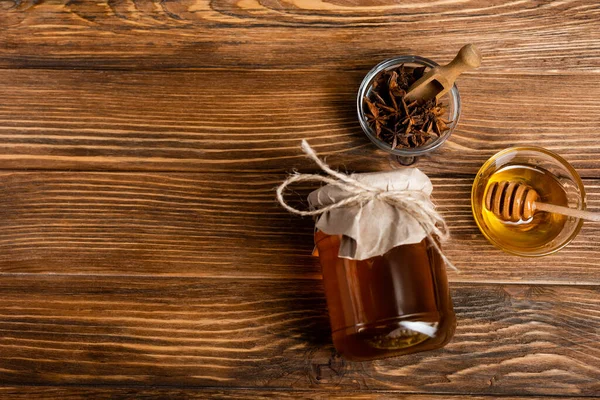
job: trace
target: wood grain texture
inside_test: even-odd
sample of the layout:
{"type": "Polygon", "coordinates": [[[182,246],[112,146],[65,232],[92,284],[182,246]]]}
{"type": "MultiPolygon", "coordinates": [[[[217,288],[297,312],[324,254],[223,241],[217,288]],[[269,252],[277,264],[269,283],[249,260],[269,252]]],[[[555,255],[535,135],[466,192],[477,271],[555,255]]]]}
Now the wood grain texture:
{"type": "MultiPolygon", "coordinates": [[[[312,257],[314,223],[308,218],[300,218],[288,213],[275,200],[274,189],[284,177],[272,174],[226,175],[222,174],[18,172],[1,172],[0,177],[0,219],[4,222],[0,234],[0,273],[106,274],[111,275],[153,275],[260,278],[264,277],[321,279],[317,258],[312,257]]],[[[434,198],[451,229],[452,237],[445,247],[448,256],[461,270],[460,274],[450,271],[451,281],[474,282],[522,282],[600,284],[600,244],[596,239],[600,233],[598,224],[586,224],[576,240],[556,255],[539,258],[523,258],[506,254],[496,249],[481,235],[471,215],[470,200],[471,178],[434,178],[434,198]]],[[[590,209],[600,209],[600,180],[586,180],[590,209]]],[[[309,191],[307,186],[288,196],[292,202],[302,200],[309,191]]]]}
{"type": "Polygon", "coordinates": [[[600,327],[600,289],[596,287],[574,287],[533,285],[451,285],[458,321],[456,336],[448,346],[441,350],[373,362],[353,363],[344,361],[335,355],[330,344],[327,314],[320,282],[312,280],[255,280],[103,277],[35,276],[12,275],[3,277],[0,284],[0,378],[4,385],[22,382],[33,384],[91,385],[220,386],[224,387],[371,390],[381,389],[407,392],[504,395],[598,395],[600,388],[600,349],[597,338],[600,327]]]}
{"type": "MultiPolygon", "coordinates": [[[[0,394],[4,400],[27,399],[53,399],[60,398],[66,400],[88,399],[92,398],[98,400],[111,399],[160,399],[165,400],[188,399],[221,399],[226,400],[233,399],[237,400],[272,399],[288,399],[341,400],[345,399],[356,400],[379,399],[390,400],[491,400],[499,398],[503,400],[539,400],[548,399],[548,397],[530,396],[510,396],[462,395],[444,394],[440,395],[430,394],[407,394],[401,391],[385,390],[362,390],[358,391],[336,390],[329,391],[316,389],[301,390],[297,389],[273,389],[269,390],[259,389],[211,389],[199,388],[177,389],[161,388],[110,387],[98,388],[75,386],[60,387],[36,386],[25,387],[21,386],[0,387],[0,394]]],[[[595,399],[598,397],[562,396],[553,396],[551,400],[584,400],[595,399]]]]}
{"type": "MultiPolygon", "coordinates": [[[[365,72],[248,71],[156,72],[36,71],[0,70],[2,102],[0,108],[0,168],[17,169],[228,171],[289,171],[294,167],[312,171],[315,167],[299,150],[300,139],[307,139],[321,155],[327,156],[331,165],[358,171],[390,169],[396,163],[372,144],[363,133],[357,120],[355,106],[358,85],[365,72]]],[[[463,111],[458,128],[442,149],[418,162],[418,167],[430,174],[475,174],[485,160],[501,149],[516,145],[539,145],[558,152],[574,165],[582,176],[600,178],[600,145],[593,127],[600,126],[600,81],[595,74],[515,75],[473,73],[461,79],[459,85],[463,101],[463,111]]]]}
{"type": "Polygon", "coordinates": [[[3,0],[0,4],[0,67],[120,68],[151,69],[211,67],[310,69],[319,68],[368,68],[379,60],[400,54],[418,54],[437,59],[448,59],[464,43],[475,42],[485,54],[483,69],[498,71],[600,71],[600,6],[594,2],[575,0],[556,2],[530,0],[518,1],[455,0],[426,2],[412,1],[399,3],[391,0],[374,0],[358,2],[350,0],[219,0],[215,1],[199,0],[164,1],[138,0],[103,1],[65,0],[49,2],[30,0],[3,0]]]}
{"type": "MultiPolygon", "coordinates": [[[[469,194],[473,176],[489,155],[512,145],[540,145],[559,152],[585,176],[589,208],[600,210],[600,146],[595,128],[600,126],[600,3],[581,0],[435,0],[431,1],[357,0],[0,0],[0,345],[0,399],[101,398],[307,398],[405,398],[410,400],[583,398],[600,397],[600,246],[598,225],[586,224],[575,242],[556,255],[540,259],[516,258],[493,248],[480,234],[471,217],[469,194]],[[474,42],[484,53],[483,67],[459,79],[463,110],[458,130],[439,152],[419,160],[418,166],[433,177],[436,199],[453,232],[445,250],[462,272],[449,274],[459,323],[455,339],[440,351],[365,363],[344,362],[333,350],[317,260],[311,256],[313,223],[285,213],[274,201],[274,188],[290,170],[315,171],[298,149],[304,138],[334,167],[354,171],[390,170],[396,164],[367,141],[355,117],[355,96],[362,77],[378,61],[401,54],[419,54],[445,63],[467,42],[474,42]]],[[[290,197],[296,202],[309,192],[301,186],[290,197]]]]}

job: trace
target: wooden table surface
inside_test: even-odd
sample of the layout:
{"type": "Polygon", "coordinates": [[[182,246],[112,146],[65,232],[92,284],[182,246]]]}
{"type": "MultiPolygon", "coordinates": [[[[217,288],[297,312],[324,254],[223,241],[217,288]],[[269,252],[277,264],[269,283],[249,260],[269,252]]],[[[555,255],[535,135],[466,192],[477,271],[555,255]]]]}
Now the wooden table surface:
{"type": "Polygon", "coordinates": [[[517,258],[494,249],[480,234],[471,215],[469,195],[474,174],[489,156],[511,145],[540,145],[562,154],[584,177],[589,209],[600,209],[600,3],[596,1],[376,0],[0,0],[0,399],[67,398],[323,398],[504,399],[600,397],[600,224],[587,223],[574,242],[556,255],[537,259],[517,258]],[[380,60],[402,54],[417,54],[446,63],[464,43],[475,43],[485,56],[481,68],[462,77],[458,84],[464,106],[459,127],[442,149],[416,164],[433,178],[435,198],[449,224],[453,238],[444,248],[462,273],[448,273],[459,324],[453,341],[442,350],[373,362],[344,362],[333,350],[318,261],[311,256],[313,221],[290,215],[276,204],[274,189],[294,167],[306,173],[316,169],[298,148],[303,137],[334,167],[350,171],[390,170],[394,165],[365,138],[355,116],[355,97],[360,79],[380,60]]]}

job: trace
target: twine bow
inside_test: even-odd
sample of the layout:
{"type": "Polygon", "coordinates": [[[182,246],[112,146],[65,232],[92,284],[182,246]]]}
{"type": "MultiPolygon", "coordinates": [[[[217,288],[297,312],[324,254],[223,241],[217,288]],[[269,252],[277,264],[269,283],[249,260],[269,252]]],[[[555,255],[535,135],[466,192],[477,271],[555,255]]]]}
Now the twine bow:
{"type": "Polygon", "coordinates": [[[305,174],[295,173],[289,176],[277,189],[277,199],[282,206],[291,213],[303,216],[318,216],[334,209],[357,205],[361,205],[373,200],[385,201],[389,204],[402,210],[415,220],[424,231],[430,243],[439,254],[448,267],[457,270],[455,266],[448,260],[437,243],[435,236],[444,242],[449,236],[448,228],[443,218],[436,210],[427,193],[419,190],[387,190],[374,187],[361,182],[346,174],[333,170],[323,161],[317,155],[305,139],[301,145],[303,152],[318,165],[328,176],[313,174],[305,174]],[[341,200],[326,206],[319,207],[308,210],[301,210],[288,205],[284,198],[284,189],[295,182],[323,182],[338,187],[350,195],[341,200]]]}

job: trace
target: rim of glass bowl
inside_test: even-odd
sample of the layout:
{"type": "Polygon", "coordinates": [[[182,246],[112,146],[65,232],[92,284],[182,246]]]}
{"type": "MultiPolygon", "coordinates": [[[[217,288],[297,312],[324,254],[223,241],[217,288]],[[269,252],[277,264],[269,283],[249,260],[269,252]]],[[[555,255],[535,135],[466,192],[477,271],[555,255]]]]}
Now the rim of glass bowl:
{"type": "Polygon", "coordinates": [[[547,251],[534,254],[510,250],[503,247],[491,236],[482,228],[483,222],[480,216],[476,215],[473,205],[475,201],[476,191],[480,178],[480,175],[502,156],[515,152],[524,151],[539,152],[551,157],[567,169],[574,178],[574,182],[577,186],[580,192],[581,210],[586,210],[586,193],[581,178],[576,170],[566,160],[556,153],[541,147],[533,146],[515,146],[500,151],[493,155],[484,163],[478,171],[472,186],[471,195],[471,208],[474,219],[480,231],[488,241],[501,250],[511,254],[527,257],[540,257],[550,255],[555,253],[567,246],[579,233],[583,224],[583,220],[579,219],[577,225],[569,237],[562,243],[558,246],[547,251]]]}
{"type": "Polygon", "coordinates": [[[408,55],[406,56],[400,56],[388,59],[381,62],[371,69],[366,75],[360,85],[357,98],[357,112],[359,121],[364,133],[378,148],[392,154],[399,156],[419,156],[433,151],[440,147],[451,135],[458,123],[461,112],[461,102],[458,88],[454,84],[449,93],[454,104],[454,112],[450,129],[437,139],[425,146],[408,149],[392,149],[390,145],[378,139],[372,131],[367,122],[362,109],[363,105],[363,99],[370,88],[373,80],[381,71],[392,68],[401,64],[412,63],[423,65],[432,68],[439,65],[434,61],[423,57],[408,55]]]}

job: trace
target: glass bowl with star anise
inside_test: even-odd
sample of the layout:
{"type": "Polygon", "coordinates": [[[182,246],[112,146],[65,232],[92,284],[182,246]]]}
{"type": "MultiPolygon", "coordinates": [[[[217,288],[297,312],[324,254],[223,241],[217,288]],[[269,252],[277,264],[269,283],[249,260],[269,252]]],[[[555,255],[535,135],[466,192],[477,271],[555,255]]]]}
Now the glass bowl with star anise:
{"type": "Polygon", "coordinates": [[[430,69],[438,65],[434,61],[418,56],[400,56],[382,62],[373,68],[365,77],[360,86],[357,98],[357,108],[360,124],[367,137],[381,149],[398,157],[399,161],[404,164],[411,164],[417,157],[436,150],[449,138],[457,124],[460,114],[460,96],[455,84],[450,91],[438,100],[406,102],[404,96],[411,85],[430,69]]]}

